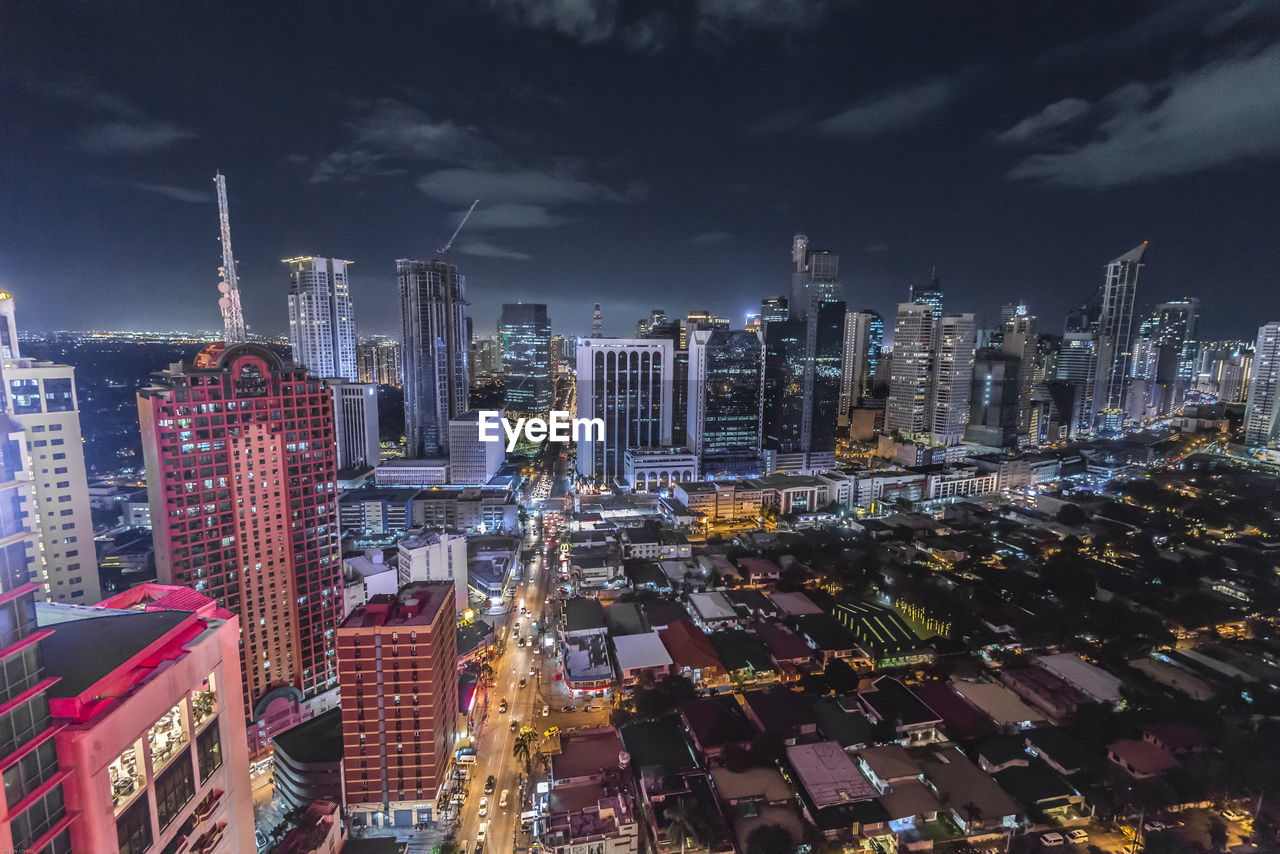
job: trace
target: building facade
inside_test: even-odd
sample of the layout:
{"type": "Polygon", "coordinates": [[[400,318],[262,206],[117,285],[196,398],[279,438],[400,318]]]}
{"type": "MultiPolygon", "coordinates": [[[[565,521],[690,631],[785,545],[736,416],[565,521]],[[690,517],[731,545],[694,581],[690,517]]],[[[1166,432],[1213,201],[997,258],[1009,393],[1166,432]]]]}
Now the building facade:
{"type": "Polygon", "coordinates": [[[397,583],[401,587],[414,582],[452,582],[455,590],[457,614],[466,610],[468,599],[468,539],[465,535],[444,530],[420,530],[412,533],[397,544],[397,583]]]}
{"type": "Polygon", "coordinates": [[[176,364],[137,395],[159,581],[192,587],[240,617],[243,647],[243,693],[252,752],[266,748],[271,734],[301,721],[312,699],[338,686],[333,633],[341,616],[342,587],[336,481],[337,469],[332,397],[326,385],[258,344],[218,345],[206,346],[191,363],[176,364]]]}
{"type": "Polygon", "coordinates": [[[397,260],[397,274],[401,303],[402,325],[402,364],[404,383],[407,456],[411,458],[443,457],[448,455],[448,421],[467,409],[469,337],[467,333],[465,279],[455,267],[443,261],[397,260]]]}
{"type": "Polygon", "coordinates": [[[1101,312],[1098,320],[1097,343],[1097,365],[1093,393],[1094,418],[1097,426],[1106,429],[1120,429],[1125,419],[1125,407],[1129,397],[1136,294],[1139,277],[1144,265],[1143,259],[1148,246],[1145,242],[1107,265],[1104,283],[1101,292],[1101,312]]]}
{"type": "Polygon", "coordinates": [[[726,457],[759,455],[762,437],[764,360],[764,346],[759,334],[745,331],[698,331],[691,334],[689,352],[687,427],[687,445],[698,456],[726,457]]]}
{"type": "Polygon", "coordinates": [[[338,471],[373,468],[380,462],[380,453],[377,390],[373,383],[358,383],[326,379],[326,384],[332,390],[338,471]]]}
{"type": "Polygon", "coordinates": [[[628,448],[650,448],[670,445],[672,433],[673,365],[673,341],[661,339],[590,338],[580,340],[577,349],[577,418],[602,418],[605,425],[603,441],[591,430],[577,438],[577,469],[580,476],[605,484],[623,476],[625,471],[625,453],[628,448]]]}
{"type": "Polygon", "coordinates": [[[353,262],[333,258],[300,257],[283,260],[290,270],[290,289],[288,297],[289,325],[293,360],[315,376],[327,378],[341,378],[353,383],[358,381],[356,322],[349,287],[347,267],[353,262]]]}
{"type": "Polygon", "coordinates": [[[458,485],[483,485],[496,475],[505,460],[505,436],[498,442],[481,441],[479,430],[478,411],[471,410],[450,421],[449,462],[449,482],[458,485]]]}
{"type": "Polygon", "coordinates": [[[389,813],[397,826],[434,818],[435,802],[452,759],[457,721],[457,633],[454,607],[455,593],[451,582],[415,583],[397,596],[379,595],[349,614],[338,629],[338,660],[341,689],[346,801],[349,808],[367,823],[385,823],[389,813]]]}
{"type": "Polygon", "coordinates": [[[359,342],[357,346],[357,378],[359,382],[398,387],[402,386],[401,361],[401,345],[399,341],[375,338],[359,342]]]}
{"type": "Polygon", "coordinates": [[[505,386],[505,398],[507,409],[516,412],[546,412],[551,408],[553,388],[551,375],[550,328],[546,305],[517,303],[502,305],[499,326],[502,349],[502,370],[505,386]]]}
{"type": "Polygon", "coordinates": [[[60,679],[50,692],[52,713],[60,728],[54,738],[60,764],[75,770],[64,784],[68,808],[78,816],[70,831],[75,854],[188,850],[211,854],[232,854],[254,850],[254,821],[239,674],[239,626],[236,616],[186,587],[145,584],[103,601],[96,609],[56,604],[41,606],[41,619],[52,623],[50,674],[60,679]]]}

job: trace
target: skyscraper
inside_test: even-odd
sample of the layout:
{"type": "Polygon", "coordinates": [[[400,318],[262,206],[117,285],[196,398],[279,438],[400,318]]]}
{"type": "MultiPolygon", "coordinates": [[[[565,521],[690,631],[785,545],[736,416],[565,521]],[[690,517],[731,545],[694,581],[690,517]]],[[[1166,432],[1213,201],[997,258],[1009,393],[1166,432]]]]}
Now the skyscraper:
{"type": "Polygon", "coordinates": [[[337,505],[334,410],[331,390],[297,365],[286,363],[265,347],[251,343],[230,346],[219,343],[204,348],[191,362],[175,365],[137,395],[158,574],[161,583],[191,586],[240,617],[245,702],[251,752],[264,749],[271,735],[302,720],[303,703],[337,687],[333,633],[341,616],[343,598],[337,505]]]}
{"type": "Polygon", "coordinates": [[[807,326],[805,319],[773,321],[767,324],[765,331],[765,393],[763,440],[764,447],[788,453],[801,451],[804,398],[805,346],[807,326]]]}
{"type": "Polygon", "coordinates": [[[577,347],[577,418],[603,418],[605,425],[604,439],[600,441],[592,431],[577,440],[577,467],[579,475],[607,484],[625,473],[625,453],[628,448],[655,448],[672,444],[674,342],[667,339],[592,338],[579,340],[577,347]]]}
{"type": "Polygon", "coordinates": [[[761,446],[763,391],[764,345],[758,334],[746,331],[696,330],[691,333],[689,352],[687,434],[689,448],[701,457],[718,458],[747,458],[757,456],[761,446]]]}
{"type": "Polygon", "coordinates": [[[1101,292],[1101,310],[1098,320],[1097,351],[1097,367],[1093,396],[1095,420],[1103,429],[1119,430],[1123,425],[1131,377],[1132,346],[1134,339],[1134,310],[1137,286],[1148,244],[1145,242],[1108,264],[1101,292]]]}
{"type": "Polygon", "coordinates": [[[452,760],[458,710],[457,639],[453,582],[416,582],[394,595],[380,593],[352,611],[338,629],[338,665],[342,698],[344,780],[347,808],[361,812],[408,812],[408,823],[435,819],[436,800],[452,760]]]}
{"type": "Polygon", "coordinates": [[[1254,356],[1252,373],[1244,421],[1245,442],[1248,447],[1280,448],[1280,322],[1271,322],[1259,327],[1254,356]]]}
{"type": "Polygon", "coordinates": [[[466,331],[465,279],[454,266],[441,261],[400,259],[397,263],[402,319],[402,364],[404,380],[407,456],[411,458],[440,458],[448,455],[448,421],[467,409],[469,338],[466,331]]]}
{"type": "Polygon", "coordinates": [[[51,601],[89,605],[100,601],[101,595],[74,367],[21,357],[17,340],[13,298],[4,292],[0,296],[0,325],[12,338],[4,364],[4,409],[26,432],[26,442],[32,463],[35,502],[33,517],[40,538],[33,567],[37,579],[45,585],[41,596],[51,601]]]}
{"type": "Polygon", "coordinates": [[[1038,345],[1038,330],[1035,316],[1028,314],[1025,306],[1019,305],[1004,322],[1002,348],[1004,353],[1020,360],[1017,372],[1019,387],[1017,394],[1017,421],[1016,428],[1019,444],[1025,446],[1038,441],[1039,425],[1035,423],[1033,401],[1035,390],[1035,367],[1038,345]]]}
{"type": "Polygon", "coordinates": [[[551,335],[546,304],[518,304],[502,305],[499,327],[502,341],[502,371],[504,376],[506,409],[516,412],[547,412],[552,406],[552,393],[550,339],[551,335]]]}
{"type": "Polygon", "coordinates": [[[376,466],[380,461],[379,423],[376,387],[371,383],[352,383],[339,380],[325,379],[326,384],[332,389],[335,430],[335,442],[337,449],[337,467],[339,471],[367,469],[376,466]]]}
{"type": "Polygon", "coordinates": [[[889,397],[886,410],[885,431],[900,431],[909,439],[950,448],[960,448],[969,416],[969,402],[974,362],[976,327],[973,314],[940,315],[932,302],[918,301],[899,304],[896,322],[889,397]]]}
{"type": "Polygon", "coordinates": [[[38,518],[31,486],[32,476],[24,428],[0,410],[0,602],[6,615],[6,629],[0,636],[0,666],[6,678],[0,680],[0,730],[5,736],[0,742],[0,763],[5,769],[5,798],[0,804],[0,850],[60,854],[71,854],[70,827],[76,815],[67,809],[61,777],[65,771],[58,766],[48,692],[54,680],[45,680],[42,642],[51,632],[36,625],[35,598],[44,594],[32,571],[38,539],[29,524],[38,518]]]}
{"type": "Polygon", "coordinates": [[[1092,432],[1094,423],[1094,399],[1095,379],[1098,366],[1096,335],[1087,331],[1066,331],[1063,336],[1057,355],[1056,380],[1065,383],[1074,390],[1071,399],[1071,412],[1061,412],[1062,417],[1067,419],[1069,437],[1073,439],[1092,432]]]}
{"type": "Polygon", "coordinates": [[[976,326],[973,314],[942,315],[938,324],[937,345],[934,356],[930,409],[930,438],[932,442],[950,448],[960,446],[964,439],[965,427],[968,421],[970,390],[974,366],[976,326]]]}
{"type": "Polygon", "coordinates": [[[787,296],[777,295],[762,300],[760,318],[762,324],[785,321],[789,319],[789,306],[787,296]]]}
{"type": "Polygon", "coordinates": [[[399,387],[402,385],[401,362],[401,343],[397,340],[384,339],[376,336],[368,340],[359,342],[357,348],[358,382],[399,387]]]}
{"type": "Polygon", "coordinates": [[[969,421],[965,436],[966,441],[995,448],[1011,448],[1017,446],[1020,405],[1020,387],[1021,359],[1008,353],[991,349],[977,350],[971,385],[969,421]]]}
{"type": "Polygon", "coordinates": [[[283,260],[290,268],[290,291],[288,297],[290,337],[294,361],[314,376],[342,378],[350,382],[358,382],[356,347],[356,326],[349,288],[347,266],[353,262],[333,258],[299,257],[283,260]]]}
{"type": "Polygon", "coordinates": [[[870,310],[864,310],[860,312],[846,311],[844,330],[839,406],[840,419],[846,419],[849,411],[856,406],[870,390],[874,369],[882,345],[883,321],[878,314],[870,310]]]}

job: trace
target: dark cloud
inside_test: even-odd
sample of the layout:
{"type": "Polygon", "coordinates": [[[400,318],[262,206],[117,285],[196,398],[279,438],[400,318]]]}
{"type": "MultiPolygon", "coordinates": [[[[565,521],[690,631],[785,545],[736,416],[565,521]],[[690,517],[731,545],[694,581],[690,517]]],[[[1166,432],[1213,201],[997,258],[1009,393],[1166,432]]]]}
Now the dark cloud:
{"type": "Polygon", "coordinates": [[[1068,98],[1050,104],[1034,114],[1024,119],[996,137],[997,141],[1008,143],[1027,143],[1041,140],[1045,135],[1073,122],[1090,111],[1090,103],[1080,98],[1068,98]]]}
{"type": "Polygon", "coordinates": [[[1108,100],[1114,110],[1083,144],[1064,150],[1034,154],[1022,160],[1009,172],[1011,178],[1038,180],[1067,186],[1108,187],[1145,182],[1161,176],[1189,174],[1255,157],[1280,153],[1280,43],[1255,52],[1211,63],[1195,71],[1174,76],[1151,88],[1132,84],[1114,92],[1108,100]]]}
{"type": "Polygon", "coordinates": [[[734,236],[731,232],[720,230],[716,230],[701,233],[689,239],[688,245],[693,246],[709,246],[724,243],[732,240],[734,236]]]}
{"type": "Polygon", "coordinates": [[[861,101],[817,123],[817,131],[827,135],[860,138],[870,138],[907,129],[932,118],[957,98],[963,88],[964,75],[936,77],[861,101]]]}
{"type": "Polygon", "coordinates": [[[532,256],[526,253],[508,249],[498,246],[481,239],[470,239],[455,247],[453,251],[460,254],[480,257],[513,260],[531,260],[532,256]]]}

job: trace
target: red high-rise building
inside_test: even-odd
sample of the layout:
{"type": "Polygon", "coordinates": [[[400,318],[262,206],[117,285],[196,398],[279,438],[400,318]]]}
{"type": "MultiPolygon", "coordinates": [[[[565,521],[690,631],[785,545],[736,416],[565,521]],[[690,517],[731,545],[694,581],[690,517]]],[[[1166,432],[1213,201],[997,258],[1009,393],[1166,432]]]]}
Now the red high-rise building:
{"type": "Polygon", "coordinates": [[[348,808],[369,813],[373,824],[393,814],[395,825],[430,819],[451,761],[457,720],[457,635],[453,582],[415,582],[396,595],[378,594],[351,612],[338,629],[339,678],[341,687],[345,789],[348,808]]]}
{"type": "Polygon", "coordinates": [[[319,380],[258,344],[206,346],[191,363],[176,364],[137,394],[159,583],[189,585],[240,617],[242,671],[250,750],[264,750],[271,736],[326,707],[317,697],[337,687],[334,635],[343,607],[336,483],[336,455],[331,391],[319,380]]]}

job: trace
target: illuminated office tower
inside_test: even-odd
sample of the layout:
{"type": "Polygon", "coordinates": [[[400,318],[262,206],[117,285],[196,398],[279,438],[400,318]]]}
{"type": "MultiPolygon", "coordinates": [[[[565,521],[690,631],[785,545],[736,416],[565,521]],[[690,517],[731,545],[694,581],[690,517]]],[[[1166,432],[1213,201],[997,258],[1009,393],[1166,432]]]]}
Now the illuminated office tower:
{"type": "Polygon", "coordinates": [[[1248,447],[1280,448],[1280,322],[1270,322],[1259,328],[1256,344],[1244,422],[1245,442],[1248,447]]]}
{"type": "Polygon", "coordinates": [[[934,357],[930,406],[930,440],[935,444],[950,448],[961,446],[969,416],[970,388],[974,369],[976,325],[973,314],[942,315],[939,321],[934,357]]]}
{"type": "Polygon", "coordinates": [[[860,312],[846,311],[845,319],[841,371],[839,414],[842,419],[846,419],[850,410],[859,404],[870,390],[875,366],[881,347],[883,322],[879,315],[869,309],[860,312]]]}
{"type": "Polygon", "coordinates": [[[551,357],[550,348],[550,325],[545,304],[518,304],[503,304],[499,323],[506,408],[510,411],[525,413],[549,411],[552,405],[551,357]]]}
{"type": "Polygon", "coordinates": [[[577,468],[580,476],[594,479],[599,483],[611,482],[625,474],[625,454],[628,448],[653,448],[670,446],[672,434],[674,372],[674,345],[670,339],[626,339],[593,337],[579,340],[576,353],[577,417],[581,419],[602,418],[605,424],[603,441],[592,431],[577,438],[577,468]]]}
{"type": "Polygon", "coordinates": [[[465,277],[453,266],[440,260],[397,260],[397,273],[401,302],[402,328],[402,364],[404,383],[407,454],[408,458],[438,458],[448,456],[448,422],[468,408],[468,361],[469,337],[467,333],[465,277]]]}
{"type": "Polygon", "coordinates": [[[1143,260],[1148,244],[1144,242],[1107,265],[1104,283],[1101,290],[1101,310],[1098,320],[1097,343],[1097,369],[1094,382],[1093,401],[1095,422],[1103,429],[1118,430],[1123,426],[1131,381],[1132,346],[1134,341],[1134,315],[1137,285],[1144,265],[1143,260]]]}
{"type": "Polygon", "coordinates": [[[789,319],[789,306],[787,296],[779,295],[766,298],[761,303],[760,321],[763,325],[772,322],[781,322],[789,319]]]}
{"type": "Polygon", "coordinates": [[[206,346],[191,362],[175,364],[137,394],[159,582],[187,586],[210,597],[240,618],[243,664],[243,682],[250,752],[264,750],[273,734],[297,724],[316,709],[313,701],[337,686],[333,633],[342,614],[343,588],[337,504],[337,464],[333,395],[324,383],[259,344],[206,346]]]}
{"type": "Polygon", "coordinates": [[[1069,437],[1074,439],[1092,432],[1094,421],[1093,395],[1097,368],[1097,341],[1095,333],[1084,331],[1075,332],[1067,331],[1063,336],[1057,355],[1055,380],[1064,384],[1072,390],[1069,411],[1060,413],[1067,419],[1069,437]]]}
{"type": "Polygon", "coordinates": [[[930,422],[929,414],[934,351],[936,346],[938,311],[933,305],[912,302],[898,304],[896,319],[889,382],[889,394],[885,417],[885,432],[890,433],[897,431],[909,437],[916,437],[925,433],[930,422]]]}
{"type": "Polygon", "coordinates": [[[1004,322],[1002,348],[1004,354],[1015,357],[1020,361],[1017,371],[1019,386],[1017,396],[1017,423],[1016,428],[1019,444],[1025,446],[1039,441],[1040,426],[1036,417],[1037,410],[1033,405],[1035,386],[1038,333],[1035,316],[1029,315],[1025,306],[1019,304],[1004,322]]]}
{"type": "Polygon", "coordinates": [[[353,262],[334,258],[298,257],[284,260],[290,269],[290,288],[288,299],[290,337],[294,362],[305,368],[312,376],[341,378],[351,382],[358,382],[356,326],[349,287],[347,266],[353,262]]]}
{"type": "Polygon", "coordinates": [[[45,585],[42,597],[52,601],[89,605],[101,600],[101,595],[74,367],[20,357],[14,318],[14,300],[9,294],[0,294],[0,326],[11,341],[5,348],[11,355],[4,360],[4,409],[26,432],[26,442],[32,465],[35,506],[32,510],[40,540],[32,569],[37,580],[45,585]]]}
{"type": "Polygon", "coordinates": [[[712,458],[753,457],[760,453],[763,397],[764,347],[759,334],[746,331],[696,330],[691,333],[689,351],[687,432],[688,445],[695,454],[712,458]]]}

